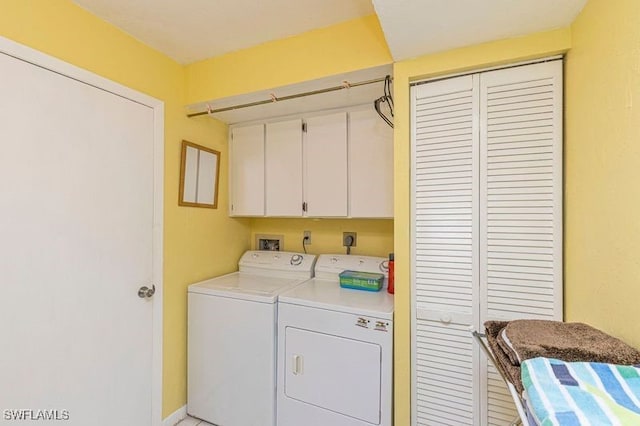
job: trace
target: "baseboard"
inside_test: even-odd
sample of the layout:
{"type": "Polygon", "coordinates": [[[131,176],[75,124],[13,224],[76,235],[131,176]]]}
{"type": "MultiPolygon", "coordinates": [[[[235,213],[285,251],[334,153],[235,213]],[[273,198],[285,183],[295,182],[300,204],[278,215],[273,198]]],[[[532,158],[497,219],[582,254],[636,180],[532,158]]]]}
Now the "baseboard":
{"type": "Polygon", "coordinates": [[[187,417],[186,405],[185,405],[180,408],[171,414],[162,421],[162,426],[174,426],[179,422],[187,417]]]}

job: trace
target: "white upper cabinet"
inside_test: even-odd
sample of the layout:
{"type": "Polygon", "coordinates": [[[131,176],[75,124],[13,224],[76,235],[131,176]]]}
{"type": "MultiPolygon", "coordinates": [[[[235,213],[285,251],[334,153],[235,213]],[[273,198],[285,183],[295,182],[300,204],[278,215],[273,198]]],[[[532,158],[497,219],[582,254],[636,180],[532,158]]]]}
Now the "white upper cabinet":
{"type": "Polygon", "coordinates": [[[302,135],[302,119],[266,124],[265,173],[266,209],[266,216],[294,217],[302,215],[303,176],[302,135]]]}
{"type": "Polygon", "coordinates": [[[364,110],[349,112],[349,216],[360,218],[393,218],[393,129],[380,118],[372,107],[364,110]]]}
{"type": "Polygon", "coordinates": [[[264,124],[233,128],[231,133],[230,150],[230,186],[231,192],[230,215],[235,216],[263,216],[265,212],[265,160],[264,137],[264,124]]]}
{"type": "Polygon", "coordinates": [[[333,114],[313,117],[306,120],[307,130],[305,140],[305,191],[306,215],[312,217],[347,217],[347,115],[344,111],[333,114]]]}
{"type": "Polygon", "coordinates": [[[299,217],[393,218],[393,131],[377,114],[371,105],[361,108],[268,123],[232,128],[230,176],[231,200],[230,215],[235,216],[299,217]]]}

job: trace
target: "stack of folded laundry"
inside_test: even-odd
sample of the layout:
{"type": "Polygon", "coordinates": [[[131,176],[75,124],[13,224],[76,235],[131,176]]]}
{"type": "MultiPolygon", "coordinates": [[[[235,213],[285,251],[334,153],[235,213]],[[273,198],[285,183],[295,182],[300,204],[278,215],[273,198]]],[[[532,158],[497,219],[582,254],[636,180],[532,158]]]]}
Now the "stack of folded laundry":
{"type": "Polygon", "coordinates": [[[501,369],[520,394],[524,389],[521,377],[521,364],[526,360],[539,357],[550,358],[570,362],[597,362],[624,365],[640,364],[640,352],[618,339],[583,323],[566,323],[557,321],[539,320],[515,320],[510,322],[500,321],[486,321],[485,326],[487,339],[497,363],[496,367],[501,369]]]}

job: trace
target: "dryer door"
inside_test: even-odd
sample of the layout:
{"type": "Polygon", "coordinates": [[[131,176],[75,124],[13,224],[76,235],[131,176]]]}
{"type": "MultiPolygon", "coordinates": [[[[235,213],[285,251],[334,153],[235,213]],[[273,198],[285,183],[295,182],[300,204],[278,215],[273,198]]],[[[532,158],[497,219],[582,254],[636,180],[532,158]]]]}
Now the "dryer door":
{"type": "Polygon", "coordinates": [[[286,364],[284,393],[287,397],[344,415],[375,424],[380,424],[381,376],[381,349],[379,345],[291,327],[287,327],[285,332],[286,364]]]}

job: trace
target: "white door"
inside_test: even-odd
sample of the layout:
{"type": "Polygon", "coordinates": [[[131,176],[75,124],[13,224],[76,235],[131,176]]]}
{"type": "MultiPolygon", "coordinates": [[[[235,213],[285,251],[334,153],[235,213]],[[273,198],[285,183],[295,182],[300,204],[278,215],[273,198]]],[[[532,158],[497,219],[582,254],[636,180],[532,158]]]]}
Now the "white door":
{"type": "Polygon", "coordinates": [[[465,76],[412,87],[413,135],[413,204],[412,208],[414,241],[412,274],[414,307],[413,340],[414,366],[413,425],[478,425],[478,406],[474,396],[478,393],[478,377],[473,371],[478,359],[478,350],[474,346],[468,330],[469,326],[478,327],[478,211],[479,137],[477,112],[478,98],[478,76],[465,76]]]}
{"type": "Polygon", "coordinates": [[[417,85],[412,88],[412,151],[413,277],[413,425],[467,424],[498,425],[510,423],[516,415],[511,397],[497,372],[472,344],[467,326],[480,329],[486,320],[510,320],[518,318],[562,319],[562,62],[555,61],[458,77],[417,85]]]}
{"type": "Polygon", "coordinates": [[[322,116],[313,117],[306,120],[307,128],[304,147],[305,165],[305,189],[306,215],[310,217],[347,217],[347,124],[345,112],[341,112],[322,116]]]}
{"type": "Polygon", "coordinates": [[[302,203],[303,181],[302,160],[302,119],[297,119],[286,121],[266,124],[265,167],[265,180],[266,216],[272,216],[301,217],[303,212],[302,203]]]}
{"type": "Polygon", "coordinates": [[[230,204],[230,216],[265,216],[265,178],[264,124],[250,126],[234,128],[231,133],[230,156],[230,178],[232,202],[230,204]]]}
{"type": "Polygon", "coordinates": [[[393,218],[393,129],[385,123],[371,106],[367,109],[349,112],[349,216],[357,218],[393,218]]]}
{"type": "Polygon", "coordinates": [[[0,423],[12,423],[13,415],[28,419],[68,418],[71,425],[150,425],[152,421],[152,366],[153,308],[161,300],[139,298],[138,289],[153,284],[154,202],[154,112],[152,108],[46,69],[0,53],[0,221],[0,332],[3,342],[0,352],[0,406],[3,411],[0,423]]]}
{"type": "MultiPolygon", "coordinates": [[[[480,75],[480,321],[493,320],[509,320],[527,318],[553,320],[562,320],[562,79],[562,60],[487,72],[480,75]]],[[[481,362],[482,423],[489,425],[507,424],[517,415],[509,394],[499,375],[489,361],[481,362]]]]}

